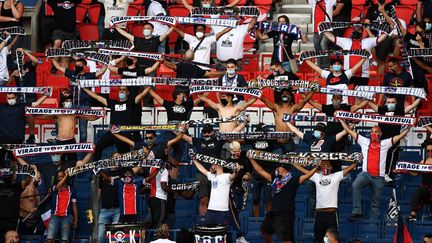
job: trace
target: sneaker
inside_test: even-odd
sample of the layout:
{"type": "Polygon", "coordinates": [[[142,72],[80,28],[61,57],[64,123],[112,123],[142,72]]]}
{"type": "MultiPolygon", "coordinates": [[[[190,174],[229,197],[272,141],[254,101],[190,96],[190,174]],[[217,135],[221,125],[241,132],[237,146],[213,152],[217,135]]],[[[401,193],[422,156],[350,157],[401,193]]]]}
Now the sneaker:
{"type": "Polygon", "coordinates": [[[354,221],[361,219],[362,219],[362,215],[360,214],[352,214],[349,216],[349,220],[354,221]]]}
{"type": "Polygon", "coordinates": [[[384,178],[386,182],[393,182],[393,180],[389,175],[385,174],[384,178]]]}
{"type": "Polygon", "coordinates": [[[236,243],[248,243],[248,242],[243,236],[238,238],[237,237],[236,243]]]}
{"type": "Polygon", "coordinates": [[[30,134],[27,140],[26,139],[26,144],[34,144],[35,142],[35,137],[32,133],[31,136],[30,134]]]}

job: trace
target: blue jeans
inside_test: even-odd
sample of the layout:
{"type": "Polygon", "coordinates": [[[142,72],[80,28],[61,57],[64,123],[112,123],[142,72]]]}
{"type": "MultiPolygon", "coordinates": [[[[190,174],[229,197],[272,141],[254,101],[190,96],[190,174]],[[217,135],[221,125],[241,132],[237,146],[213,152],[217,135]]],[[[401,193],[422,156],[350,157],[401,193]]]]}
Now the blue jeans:
{"type": "MultiPolygon", "coordinates": [[[[82,143],[87,142],[87,133],[88,121],[83,119],[79,119],[79,139],[80,143],[82,143]]],[[[91,108],[90,105],[81,105],[77,108],[87,109],[91,108]]]]}
{"type": "Polygon", "coordinates": [[[284,70],[288,72],[292,72],[291,65],[290,67],[290,62],[288,61],[284,61],[286,62],[282,62],[282,67],[284,70]]]}
{"type": "Polygon", "coordinates": [[[47,239],[54,240],[56,237],[61,226],[61,241],[68,241],[69,237],[70,228],[71,222],[71,217],[70,215],[66,216],[58,216],[52,215],[48,226],[47,235],[47,239]]]}
{"type": "Polygon", "coordinates": [[[120,214],[120,208],[107,209],[101,208],[101,209],[99,213],[98,224],[98,242],[106,242],[105,235],[105,225],[107,224],[111,224],[119,222],[120,214]]]}
{"type": "Polygon", "coordinates": [[[358,174],[352,185],[353,193],[353,207],[352,214],[362,214],[361,207],[361,192],[364,187],[369,186],[371,187],[372,193],[371,204],[370,219],[378,219],[379,213],[380,196],[384,187],[385,183],[384,177],[376,176],[372,176],[366,172],[362,172],[358,174]]]}

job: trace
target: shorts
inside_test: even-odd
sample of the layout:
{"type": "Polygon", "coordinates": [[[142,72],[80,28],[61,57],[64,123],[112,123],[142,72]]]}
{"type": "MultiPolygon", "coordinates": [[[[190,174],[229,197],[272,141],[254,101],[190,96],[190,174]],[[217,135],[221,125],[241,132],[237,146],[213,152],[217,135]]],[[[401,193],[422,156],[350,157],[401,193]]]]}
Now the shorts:
{"type": "Polygon", "coordinates": [[[286,212],[280,213],[282,212],[276,212],[272,211],[267,213],[261,226],[262,230],[271,235],[276,233],[277,237],[282,241],[294,241],[294,230],[295,212],[290,213],[286,212]]]}
{"type": "Polygon", "coordinates": [[[52,37],[52,41],[61,40],[61,41],[68,40],[77,40],[77,36],[76,32],[68,32],[58,29],[57,29],[53,31],[52,37]]]}
{"type": "Polygon", "coordinates": [[[264,200],[265,203],[271,201],[272,197],[272,190],[271,183],[267,182],[265,179],[261,178],[257,175],[253,174],[252,179],[252,192],[253,204],[258,205],[256,204],[260,204],[261,199],[261,195],[263,194],[264,200]]]}
{"type": "Polygon", "coordinates": [[[210,196],[211,184],[208,179],[206,175],[201,174],[203,173],[198,173],[200,174],[197,174],[197,180],[198,180],[200,184],[198,192],[198,195],[200,199],[204,197],[208,197],[207,198],[210,196]]]}
{"type": "Polygon", "coordinates": [[[394,47],[393,40],[388,38],[381,42],[381,44],[375,47],[376,52],[376,56],[377,60],[381,62],[385,62],[390,54],[394,52],[394,47]]]}
{"type": "Polygon", "coordinates": [[[354,86],[367,86],[369,81],[369,78],[366,77],[352,76],[350,80],[350,84],[354,84],[354,86]]]}

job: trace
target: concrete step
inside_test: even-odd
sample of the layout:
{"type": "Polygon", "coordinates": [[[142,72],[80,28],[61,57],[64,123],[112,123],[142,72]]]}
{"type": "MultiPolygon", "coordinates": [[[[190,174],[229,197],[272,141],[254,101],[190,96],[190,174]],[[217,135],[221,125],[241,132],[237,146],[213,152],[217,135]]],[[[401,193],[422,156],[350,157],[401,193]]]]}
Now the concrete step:
{"type": "Polygon", "coordinates": [[[290,13],[279,13],[273,15],[273,21],[277,21],[278,17],[282,15],[286,15],[290,20],[291,23],[296,24],[310,24],[311,22],[311,14],[301,13],[303,14],[297,13],[294,14],[290,13]]]}
{"type": "Polygon", "coordinates": [[[284,4],[286,5],[281,5],[277,8],[277,12],[282,13],[296,13],[303,14],[301,13],[307,14],[311,14],[311,6],[308,4],[284,4]]]}

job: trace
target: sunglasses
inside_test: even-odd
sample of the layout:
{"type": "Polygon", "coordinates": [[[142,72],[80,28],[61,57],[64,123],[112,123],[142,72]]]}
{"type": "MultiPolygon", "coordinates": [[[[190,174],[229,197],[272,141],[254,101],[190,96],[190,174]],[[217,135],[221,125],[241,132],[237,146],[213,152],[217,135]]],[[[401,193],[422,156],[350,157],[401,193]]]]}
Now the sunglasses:
{"type": "Polygon", "coordinates": [[[432,150],[427,150],[427,152],[432,152],[432,150]]]}
{"type": "Polygon", "coordinates": [[[145,137],[145,140],[153,140],[155,138],[153,137],[145,137]]]}

